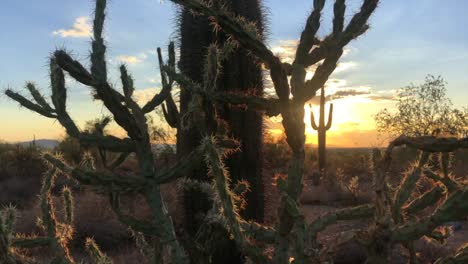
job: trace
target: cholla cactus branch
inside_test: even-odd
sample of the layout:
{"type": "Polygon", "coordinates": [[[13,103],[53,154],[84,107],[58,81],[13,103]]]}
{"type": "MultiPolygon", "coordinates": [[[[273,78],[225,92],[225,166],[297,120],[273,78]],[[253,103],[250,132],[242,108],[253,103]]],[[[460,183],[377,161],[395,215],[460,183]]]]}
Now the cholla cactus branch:
{"type": "Polygon", "coordinates": [[[423,151],[430,152],[452,152],[458,149],[468,149],[468,138],[463,138],[459,139],[454,137],[444,138],[440,138],[433,136],[411,137],[402,135],[396,139],[392,142],[392,146],[395,147],[403,145],[407,145],[418,149],[423,151]]]}
{"type": "Polygon", "coordinates": [[[465,187],[457,191],[450,195],[442,205],[430,216],[415,222],[411,222],[397,227],[392,231],[391,240],[395,242],[401,242],[415,240],[426,234],[430,233],[434,228],[446,222],[461,220],[468,214],[468,203],[466,203],[468,196],[468,187],[465,187]]]}
{"type": "Polygon", "coordinates": [[[394,201],[392,206],[393,208],[393,216],[394,220],[398,223],[400,219],[400,215],[402,206],[410,197],[413,192],[417,182],[420,178],[422,169],[428,160],[430,155],[426,152],[423,152],[419,160],[418,165],[413,166],[407,174],[397,191],[395,195],[394,201]]]}
{"type": "Polygon", "coordinates": [[[55,260],[61,263],[74,263],[74,261],[70,254],[68,247],[68,243],[71,238],[71,233],[68,229],[72,227],[64,226],[58,222],[55,215],[55,211],[51,196],[51,190],[54,184],[56,173],[56,169],[50,169],[44,176],[42,185],[41,190],[41,200],[42,222],[44,223],[50,245],[55,253],[55,260]]]}
{"type": "Polygon", "coordinates": [[[436,181],[440,182],[445,185],[445,186],[448,190],[451,193],[460,188],[460,184],[454,180],[449,177],[441,177],[440,175],[428,168],[425,168],[423,171],[424,175],[436,181]]]}
{"type": "Polygon", "coordinates": [[[133,84],[133,80],[130,75],[129,75],[125,66],[126,65],[121,65],[120,68],[121,77],[122,87],[124,93],[125,99],[125,101],[130,101],[135,89],[133,84]]]}
{"type": "Polygon", "coordinates": [[[61,125],[66,129],[67,133],[75,137],[77,137],[80,133],[79,129],[69,115],[66,110],[66,104],[67,94],[65,86],[65,80],[63,71],[55,61],[56,60],[52,58],[50,61],[50,79],[52,90],[52,100],[55,110],[57,114],[57,118],[61,125]]]}
{"type": "Polygon", "coordinates": [[[6,91],[5,89],[5,94],[12,99],[20,104],[20,105],[25,107],[32,111],[36,112],[42,115],[43,116],[50,118],[57,118],[57,115],[52,112],[45,109],[40,105],[32,102],[23,96],[18,93],[12,91],[12,90],[8,89],[6,91]]]}
{"type": "MultiPolygon", "coordinates": [[[[238,106],[246,105],[250,110],[265,111],[266,116],[276,116],[280,114],[281,108],[280,100],[272,98],[265,98],[253,95],[247,95],[234,92],[227,92],[219,91],[208,93],[198,84],[183,75],[178,73],[166,66],[163,66],[164,70],[184,89],[189,89],[191,92],[201,94],[209,99],[218,103],[228,103],[233,105],[238,106]]],[[[287,107],[288,103],[284,106],[287,107]]]]}
{"type": "Polygon", "coordinates": [[[81,133],[77,138],[82,146],[89,147],[97,147],[102,148],[108,151],[119,152],[134,152],[136,148],[135,142],[128,138],[121,139],[114,136],[108,135],[104,136],[93,134],[81,133]]]}
{"type": "Polygon", "coordinates": [[[58,158],[48,153],[44,153],[43,157],[47,162],[51,163],[54,167],[83,184],[88,185],[95,186],[99,186],[105,188],[110,188],[113,190],[123,192],[137,192],[143,190],[147,184],[147,181],[141,177],[117,177],[116,175],[109,173],[97,173],[93,171],[89,171],[78,168],[73,168],[68,165],[58,158]]]}
{"type": "Polygon", "coordinates": [[[187,155],[169,168],[163,168],[159,170],[159,171],[155,173],[155,180],[158,184],[162,184],[170,182],[185,176],[187,172],[196,167],[200,165],[203,161],[203,149],[199,147],[189,154],[187,155]]]}
{"type": "Polygon", "coordinates": [[[256,261],[256,263],[267,263],[267,259],[263,254],[260,249],[250,243],[242,230],[241,223],[245,222],[238,213],[238,210],[235,205],[234,196],[229,186],[229,174],[221,158],[223,155],[216,145],[216,141],[214,137],[208,137],[203,140],[202,145],[205,151],[205,160],[209,170],[209,175],[213,178],[215,186],[221,202],[222,208],[221,212],[228,222],[229,228],[235,240],[246,253],[250,257],[256,261]]]}
{"type": "MultiPolygon", "coordinates": [[[[162,84],[162,88],[161,92],[154,96],[143,108],[143,112],[147,113],[151,111],[158,106],[164,102],[168,96],[170,96],[172,88],[172,83],[168,81],[167,75],[166,74],[163,70],[164,62],[162,57],[161,50],[160,48],[157,48],[158,59],[160,70],[161,80],[162,84]]],[[[169,45],[170,49],[168,54],[174,53],[174,48],[173,44],[169,45]]],[[[172,68],[175,70],[174,65],[170,66],[167,66],[172,68]]],[[[174,55],[170,55],[171,58],[174,55]]]]}
{"type": "Polygon", "coordinates": [[[65,211],[65,223],[69,225],[72,225],[73,223],[74,213],[73,198],[71,190],[69,187],[64,187],[62,191],[62,197],[64,205],[65,211]]]}
{"type": "Polygon", "coordinates": [[[46,246],[50,245],[50,239],[47,237],[34,237],[30,238],[13,238],[11,244],[12,247],[21,248],[33,248],[46,246]]]}
{"type": "Polygon", "coordinates": [[[317,232],[323,231],[327,227],[337,222],[337,221],[358,219],[369,218],[373,216],[375,210],[374,206],[370,205],[364,205],[360,206],[354,207],[349,208],[341,209],[334,212],[331,212],[319,217],[309,225],[310,235],[314,237],[319,233],[317,232]]]}
{"type": "Polygon", "coordinates": [[[435,186],[430,190],[421,195],[402,208],[402,209],[405,213],[410,215],[415,214],[428,207],[435,204],[443,197],[445,193],[445,189],[438,184],[435,186]]]}
{"type": "Polygon", "coordinates": [[[88,253],[93,261],[94,264],[111,264],[114,262],[102,252],[99,247],[96,243],[92,238],[87,238],[85,242],[85,248],[88,253]]]}
{"type": "Polygon", "coordinates": [[[26,87],[29,91],[30,93],[33,97],[37,104],[38,104],[46,110],[46,111],[51,112],[55,112],[55,110],[51,108],[49,104],[43,96],[31,81],[26,84],[26,87]]]}
{"type": "Polygon", "coordinates": [[[465,243],[459,248],[453,256],[444,257],[437,260],[434,264],[460,264],[467,263],[468,261],[468,243],[465,243]]]}
{"type": "Polygon", "coordinates": [[[178,110],[175,102],[171,95],[169,94],[165,101],[165,102],[162,106],[163,114],[167,122],[171,127],[176,128],[179,126],[180,120],[180,114],[178,110]]]}
{"type": "Polygon", "coordinates": [[[155,226],[151,223],[147,221],[139,220],[131,216],[124,213],[121,208],[120,201],[120,195],[115,192],[111,192],[110,197],[110,202],[112,209],[117,216],[121,222],[132,228],[134,230],[148,234],[157,235],[160,231],[157,226],[155,226]]]}
{"type": "Polygon", "coordinates": [[[346,6],[345,4],[345,0],[335,0],[334,7],[333,29],[333,33],[334,37],[335,37],[343,31],[344,25],[344,18],[346,6]]]}

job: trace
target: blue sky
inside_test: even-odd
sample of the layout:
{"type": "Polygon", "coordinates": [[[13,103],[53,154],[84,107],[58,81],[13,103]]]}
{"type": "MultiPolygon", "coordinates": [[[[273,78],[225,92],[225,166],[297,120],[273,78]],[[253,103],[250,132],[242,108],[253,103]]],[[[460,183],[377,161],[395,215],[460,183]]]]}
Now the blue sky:
{"type": "MultiPolygon", "coordinates": [[[[355,88],[366,89],[374,94],[386,94],[393,90],[411,83],[421,83],[426,74],[442,75],[448,83],[448,95],[457,107],[468,106],[468,23],[468,1],[406,0],[383,0],[370,21],[371,29],[363,36],[349,45],[346,54],[341,60],[343,69],[333,74],[332,78],[343,83],[336,89],[355,88]]],[[[0,88],[12,88],[21,90],[27,80],[34,80],[47,95],[48,87],[48,55],[56,48],[65,47],[86,65],[89,52],[90,37],[66,34],[70,29],[81,30],[86,29],[92,15],[93,1],[52,0],[30,1],[2,0],[0,7],[0,58],[0,88]]],[[[157,46],[165,47],[169,39],[175,39],[175,6],[170,1],[148,0],[135,0],[131,1],[111,0],[109,4],[105,35],[108,45],[109,72],[116,83],[117,67],[121,61],[126,61],[136,80],[136,85],[143,100],[159,88],[159,74],[154,52],[157,46]]],[[[297,40],[312,6],[312,0],[265,0],[269,15],[268,43],[270,47],[283,52],[284,57],[288,57],[292,41],[297,40]],[[284,45],[290,48],[280,49],[284,45]]],[[[3,117],[4,127],[0,128],[0,140],[25,140],[31,138],[33,132],[39,137],[56,137],[61,133],[58,125],[25,109],[19,109],[16,104],[8,100],[4,96],[0,98],[0,113],[3,117]]],[[[90,100],[88,88],[69,81],[70,111],[79,124],[98,116],[105,111],[90,100]]],[[[334,1],[328,1],[323,15],[321,35],[331,30],[331,9],[334,1]]],[[[347,19],[358,9],[361,1],[348,0],[347,19]]],[[[385,104],[376,104],[375,108],[389,106],[385,104]]]]}

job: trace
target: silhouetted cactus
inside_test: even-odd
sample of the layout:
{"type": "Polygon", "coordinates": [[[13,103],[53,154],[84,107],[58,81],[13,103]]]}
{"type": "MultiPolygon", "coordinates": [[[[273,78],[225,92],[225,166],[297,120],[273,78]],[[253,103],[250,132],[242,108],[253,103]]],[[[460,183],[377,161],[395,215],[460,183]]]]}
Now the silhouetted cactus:
{"type": "MultiPolygon", "coordinates": [[[[90,72],[64,50],[55,51],[50,60],[50,74],[52,107],[32,84],[26,85],[33,97],[34,102],[9,89],[5,91],[6,95],[29,109],[47,117],[57,119],[66,130],[68,135],[78,140],[81,146],[95,147],[103,152],[107,151],[121,153],[114,161],[107,161],[106,156],[100,155],[107,170],[97,171],[92,161],[77,167],[70,167],[57,156],[47,153],[42,156],[53,167],[83,184],[92,186],[110,197],[111,206],[120,221],[137,231],[149,236],[156,236],[163,244],[171,249],[170,255],[174,263],[188,263],[187,256],[175,235],[174,227],[165,207],[160,191],[160,184],[182,177],[192,166],[201,162],[200,151],[195,151],[173,167],[156,169],[145,115],[164,102],[170,94],[172,82],[162,74],[163,86],[161,91],[141,108],[132,97],[134,91],[133,80],[123,64],[120,68],[123,95],[108,83],[104,40],[102,36],[105,14],[106,0],[97,0],[93,28],[90,72]],[[100,99],[113,116],[113,120],[127,132],[128,137],[122,139],[102,133],[105,127],[111,120],[107,118],[97,123],[95,131],[81,131],[67,112],[67,91],[64,71],[79,82],[92,88],[95,98],[100,99]],[[151,220],[140,220],[124,213],[119,202],[121,194],[143,194],[154,216],[151,220]],[[126,160],[130,153],[135,153],[139,168],[133,177],[120,177],[113,170],[126,160]]],[[[57,223],[48,190],[52,184],[53,176],[45,177],[42,193],[43,224],[47,234],[47,243],[57,252],[56,260],[61,263],[73,263],[68,251],[67,244],[73,229],[66,228],[72,223],[72,210],[66,213],[65,223],[57,223]]],[[[91,241],[88,241],[88,249],[97,263],[108,262],[106,258],[91,241]]],[[[69,190],[65,189],[63,193],[65,208],[71,210],[72,199],[69,190]]],[[[174,66],[174,48],[170,45],[170,65],[174,66]]],[[[160,49],[158,50],[159,60],[163,65],[160,49]]]]}
{"type": "MultiPolygon", "coordinates": [[[[366,31],[368,27],[365,23],[377,5],[378,1],[364,1],[360,10],[350,21],[345,29],[344,24],[344,14],[345,8],[344,1],[336,1],[334,25],[332,34],[320,41],[316,36],[319,26],[321,11],[324,5],[324,1],[314,1],[314,9],[308,19],[305,29],[302,34],[293,64],[282,63],[265,45],[257,33],[254,26],[243,20],[236,18],[229,9],[214,5],[210,5],[203,1],[191,0],[172,0],[173,2],[181,4],[198,14],[202,14],[242,47],[247,49],[263,63],[269,69],[276,93],[279,99],[267,99],[259,98],[253,95],[233,96],[229,93],[218,91],[213,91],[208,93],[182,76],[172,73],[175,79],[182,87],[191,91],[199,91],[209,100],[218,104],[228,102],[234,105],[246,105],[249,109],[262,110],[269,115],[281,114],[283,119],[282,123],[287,137],[287,141],[292,150],[292,157],[287,182],[278,183],[283,194],[282,205],[278,213],[280,221],[274,233],[275,238],[273,242],[275,251],[271,261],[257,245],[251,244],[244,234],[238,232],[238,228],[242,223],[242,218],[234,217],[232,211],[232,198],[228,195],[220,195],[222,205],[226,214],[227,221],[239,246],[248,257],[258,262],[289,263],[291,249],[296,263],[304,263],[312,261],[317,256],[316,252],[310,249],[313,243],[308,238],[308,228],[303,217],[299,212],[297,201],[302,188],[302,178],[304,171],[304,162],[305,126],[303,121],[304,113],[304,103],[311,99],[319,88],[324,85],[329,76],[333,72],[346,44],[366,31]],[[321,61],[325,60],[317,69],[311,80],[305,80],[306,68],[321,61]],[[291,82],[287,80],[291,75],[291,82]]],[[[217,172],[216,178],[219,182],[227,171],[220,169],[215,169],[212,173],[217,172]]],[[[217,158],[207,158],[208,166],[215,167],[211,161],[221,159],[217,158]]],[[[225,191],[220,188],[217,193],[229,193],[229,189],[225,191]]],[[[223,163],[217,163],[219,168],[223,168],[223,163]]]]}
{"type": "Polygon", "coordinates": [[[326,131],[330,129],[332,124],[333,107],[333,103],[330,104],[328,119],[327,123],[325,123],[325,94],[324,87],[322,87],[321,90],[320,103],[319,121],[320,122],[316,123],[313,112],[311,110],[311,125],[313,129],[317,131],[318,135],[318,163],[319,171],[323,179],[325,179],[326,173],[326,131]]]}
{"type": "MultiPolygon", "coordinates": [[[[248,205],[241,213],[246,217],[259,220],[263,218],[263,207],[264,203],[261,168],[262,164],[262,145],[263,123],[261,113],[251,110],[242,110],[230,107],[227,103],[218,107],[219,117],[226,121],[230,135],[239,140],[241,144],[242,151],[229,156],[227,163],[233,179],[238,180],[246,179],[250,183],[251,190],[247,195],[248,205]]],[[[189,8],[182,8],[179,15],[180,55],[179,68],[183,74],[198,83],[203,83],[206,71],[205,58],[208,53],[208,48],[212,43],[224,44],[228,37],[221,31],[217,31],[206,17],[193,15],[189,8]]],[[[249,55],[247,50],[241,47],[233,50],[230,56],[225,61],[221,62],[222,68],[217,77],[217,86],[219,91],[230,91],[242,94],[255,94],[261,96],[263,92],[262,72],[260,64],[256,62],[254,57],[249,55]]],[[[263,34],[264,22],[264,14],[261,1],[257,0],[237,0],[219,1],[212,1],[213,6],[222,6],[237,16],[241,16],[250,22],[255,24],[259,34],[263,34]]],[[[178,132],[178,152],[182,155],[189,152],[198,146],[202,136],[194,130],[183,130],[178,132]]],[[[192,99],[191,93],[186,89],[182,89],[180,95],[180,113],[182,117],[188,112],[189,105],[192,99]]],[[[197,199],[189,198],[186,202],[188,216],[200,213],[197,204],[197,199]]],[[[202,167],[193,171],[191,177],[195,179],[206,180],[206,169],[202,167]]],[[[196,223],[187,223],[196,230],[198,226],[196,223]]],[[[188,196],[192,197],[198,195],[191,192],[188,196]]]]}
{"type": "MultiPolygon", "coordinates": [[[[68,187],[64,187],[62,193],[62,201],[64,208],[64,217],[63,222],[59,222],[56,215],[56,210],[52,201],[51,192],[56,176],[56,169],[52,168],[44,174],[40,195],[41,215],[38,222],[39,227],[43,231],[44,235],[32,235],[28,236],[20,234],[15,234],[14,228],[16,217],[16,211],[13,207],[9,207],[2,210],[0,216],[0,262],[5,264],[22,263],[36,263],[33,259],[21,254],[26,249],[48,246],[52,251],[54,256],[51,263],[71,264],[75,262],[70,254],[69,243],[73,236],[74,231],[73,222],[73,199],[71,191],[68,187]]],[[[109,261],[108,262],[95,261],[96,264],[107,263],[113,263],[109,261]]],[[[94,248],[98,246],[93,242],[94,248]]],[[[102,258],[106,256],[101,253],[102,258]]],[[[88,248],[88,241],[86,243],[88,248]]]]}

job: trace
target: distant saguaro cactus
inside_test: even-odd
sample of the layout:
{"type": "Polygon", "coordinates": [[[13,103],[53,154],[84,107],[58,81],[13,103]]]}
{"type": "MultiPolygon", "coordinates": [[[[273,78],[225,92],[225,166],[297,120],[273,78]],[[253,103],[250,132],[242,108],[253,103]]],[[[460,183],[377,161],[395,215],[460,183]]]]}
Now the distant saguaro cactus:
{"type": "Polygon", "coordinates": [[[322,85],[321,92],[320,100],[319,121],[317,125],[313,113],[311,109],[311,125],[313,129],[317,131],[318,135],[318,165],[320,174],[324,179],[326,176],[326,131],[330,129],[332,124],[333,107],[333,103],[330,104],[328,119],[327,123],[325,125],[325,93],[324,88],[322,85]]]}

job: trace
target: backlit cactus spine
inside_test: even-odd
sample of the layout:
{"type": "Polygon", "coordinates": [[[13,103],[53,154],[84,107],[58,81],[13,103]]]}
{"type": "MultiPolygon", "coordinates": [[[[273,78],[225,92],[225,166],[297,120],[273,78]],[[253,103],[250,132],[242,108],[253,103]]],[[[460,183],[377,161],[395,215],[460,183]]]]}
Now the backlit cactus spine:
{"type": "Polygon", "coordinates": [[[318,124],[316,123],[313,112],[311,110],[311,125],[313,129],[317,131],[318,135],[318,165],[320,174],[324,180],[326,176],[326,131],[330,129],[332,124],[333,107],[333,103],[330,104],[329,112],[328,117],[327,123],[325,123],[325,93],[323,85],[321,88],[319,120],[318,124]]]}

